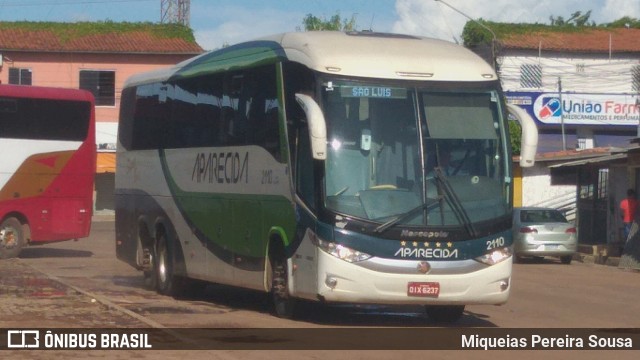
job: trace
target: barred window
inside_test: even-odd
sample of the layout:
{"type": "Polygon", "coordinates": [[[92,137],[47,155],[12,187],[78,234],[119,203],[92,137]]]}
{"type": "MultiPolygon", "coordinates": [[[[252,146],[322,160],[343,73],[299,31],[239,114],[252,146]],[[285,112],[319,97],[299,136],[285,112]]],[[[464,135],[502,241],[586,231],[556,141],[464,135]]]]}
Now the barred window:
{"type": "Polygon", "coordinates": [[[540,65],[523,64],[520,68],[520,84],[521,88],[542,88],[542,69],[540,65]]]}
{"type": "Polygon", "coordinates": [[[79,77],[79,88],[90,91],[95,96],[95,106],[115,106],[115,71],[109,71],[80,70],[79,77]]]}
{"type": "Polygon", "coordinates": [[[9,68],[9,84],[22,85],[32,85],[32,73],[31,69],[21,68],[9,68]]]}
{"type": "Polygon", "coordinates": [[[640,92],[640,65],[636,65],[631,68],[632,79],[632,90],[636,92],[640,92]]]}

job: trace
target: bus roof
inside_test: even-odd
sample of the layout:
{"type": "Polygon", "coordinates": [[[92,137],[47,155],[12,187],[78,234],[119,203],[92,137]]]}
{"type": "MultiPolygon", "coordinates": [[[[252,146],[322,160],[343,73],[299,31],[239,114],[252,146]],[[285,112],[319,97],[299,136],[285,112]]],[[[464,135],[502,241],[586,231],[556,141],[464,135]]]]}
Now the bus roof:
{"type": "Polygon", "coordinates": [[[209,52],[185,61],[170,68],[132,76],[124,86],[167,80],[173,78],[187,78],[195,76],[287,60],[297,62],[319,72],[348,76],[393,79],[443,81],[485,81],[498,79],[495,72],[490,65],[471,51],[459,45],[440,40],[404,35],[367,32],[355,32],[314,31],[310,32],[296,32],[279,34],[209,52]]]}
{"type": "Polygon", "coordinates": [[[0,85],[0,96],[9,97],[60,100],[69,100],[94,102],[94,98],[92,93],[86,90],[69,88],[49,87],[38,86],[16,85],[0,85]]]}

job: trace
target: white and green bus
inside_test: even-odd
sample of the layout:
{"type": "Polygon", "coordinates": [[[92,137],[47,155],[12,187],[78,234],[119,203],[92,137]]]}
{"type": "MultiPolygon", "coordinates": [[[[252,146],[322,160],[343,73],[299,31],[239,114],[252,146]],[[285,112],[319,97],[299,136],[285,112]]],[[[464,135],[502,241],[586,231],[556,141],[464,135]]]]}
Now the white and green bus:
{"type": "MultiPolygon", "coordinates": [[[[507,301],[510,289],[512,254],[511,222],[513,185],[507,113],[497,76],[492,67],[466,48],[443,41],[402,35],[367,32],[296,32],[276,35],[206,53],[168,69],[132,76],[122,91],[116,174],[116,249],[118,258],[143,271],[161,294],[178,295],[192,279],[271,292],[276,316],[291,317],[297,299],[330,303],[424,305],[430,317],[442,321],[458,320],[467,304],[501,304],[507,301]]],[[[511,112],[523,124],[522,166],[532,165],[538,132],[525,112],[511,106],[511,112]]]]}

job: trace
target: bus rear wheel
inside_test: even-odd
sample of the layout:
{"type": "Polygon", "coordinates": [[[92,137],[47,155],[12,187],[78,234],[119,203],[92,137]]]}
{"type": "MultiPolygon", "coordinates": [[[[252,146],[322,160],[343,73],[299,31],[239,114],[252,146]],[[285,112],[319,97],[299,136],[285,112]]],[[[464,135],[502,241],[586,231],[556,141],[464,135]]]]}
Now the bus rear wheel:
{"type": "Polygon", "coordinates": [[[17,219],[13,217],[9,217],[0,224],[0,259],[5,259],[17,257],[23,248],[25,241],[22,223],[17,219]]]}
{"type": "Polygon", "coordinates": [[[171,296],[176,295],[178,291],[178,280],[174,272],[174,263],[171,249],[166,234],[160,233],[157,241],[156,252],[157,255],[154,264],[156,289],[158,293],[171,296]]]}
{"type": "Polygon", "coordinates": [[[426,306],[426,312],[429,318],[433,321],[439,323],[453,323],[458,321],[462,316],[464,312],[465,306],[463,305],[436,305],[432,306],[426,306]]]}

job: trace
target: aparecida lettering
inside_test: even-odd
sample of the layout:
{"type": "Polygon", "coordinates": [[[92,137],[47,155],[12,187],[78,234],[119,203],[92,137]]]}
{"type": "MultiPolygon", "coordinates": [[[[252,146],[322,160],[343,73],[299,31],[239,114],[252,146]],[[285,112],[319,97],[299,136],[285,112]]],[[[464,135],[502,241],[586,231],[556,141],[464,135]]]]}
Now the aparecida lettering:
{"type": "Polygon", "coordinates": [[[428,259],[433,258],[439,259],[456,258],[459,256],[458,249],[449,249],[445,248],[441,249],[437,248],[416,248],[400,247],[393,256],[404,258],[424,258],[428,259]]]}
{"type": "Polygon", "coordinates": [[[207,154],[203,153],[197,154],[194,163],[192,174],[192,180],[198,183],[225,184],[248,183],[249,152],[242,154],[236,152],[212,152],[207,154]]]}

